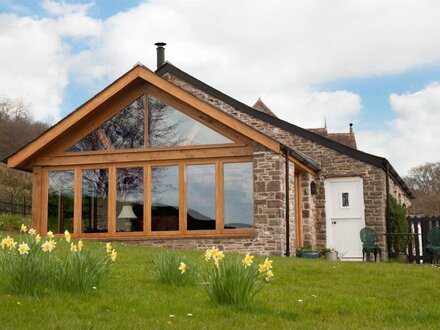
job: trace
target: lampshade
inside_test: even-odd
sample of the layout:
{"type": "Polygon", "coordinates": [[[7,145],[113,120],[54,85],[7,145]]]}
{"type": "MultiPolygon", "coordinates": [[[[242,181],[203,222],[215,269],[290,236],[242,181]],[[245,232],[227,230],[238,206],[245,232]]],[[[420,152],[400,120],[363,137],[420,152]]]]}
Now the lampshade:
{"type": "Polygon", "coordinates": [[[123,205],[123,206],[119,215],[118,214],[118,219],[136,219],[137,217],[134,212],[133,209],[132,205],[123,205]]]}

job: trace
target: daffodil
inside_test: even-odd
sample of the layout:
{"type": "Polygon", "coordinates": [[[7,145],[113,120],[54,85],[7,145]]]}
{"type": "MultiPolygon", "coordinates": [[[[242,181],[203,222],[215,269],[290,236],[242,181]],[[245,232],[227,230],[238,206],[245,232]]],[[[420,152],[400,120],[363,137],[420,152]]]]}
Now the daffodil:
{"type": "Polygon", "coordinates": [[[78,248],[80,252],[83,248],[84,246],[84,244],[82,240],[79,240],[78,243],[78,248]]]}
{"type": "Polygon", "coordinates": [[[113,249],[111,243],[106,243],[106,249],[107,253],[111,253],[113,249]]]}
{"type": "Polygon", "coordinates": [[[67,242],[70,243],[71,237],[71,235],[68,230],[65,230],[64,235],[67,242]]]}
{"type": "Polygon", "coordinates": [[[4,238],[0,243],[0,248],[4,249],[6,245],[5,240],[4,238]]]}
{"type": "Polygon", "coordinates": [[[214,260],[217,256],[217,254],[219,251],[214,245],[210,251],[210,253],[213,259],[214,257],[214,260]]]}
{"type": "Polygon", "coordinates": [[[252,264],[253,262],[253,260],[254,256],[251,256],[248,252],[245,257],[242,261],[242,263],[244,266],[246,268],[252,264]]]}
{"type": "Polygon", "coordinates": [[[38,244],[41,240],[41,237],[38,233],[35,237],[35,240],[38,244]]]}
{"type": "Polygon", "coordinates": [[[180,264],[178,268],[181,272],[181,274],[185,273],[187,267],[185,263],[184,262],[180,262],[180,264]]]}
{"type": "Polygon", "coordinates": [[[44,252],[51,252],[56,246],[56,242],[54,240],[50,239],[50,240],[44,242],[41,247],[44,252]]]}
{"type": "Polygon", "coordinates": [[[259,272],[261,273],[266,271],[266,267],[265,264],[259,264],[259,272]]]}
{"type": "Polygon", "coordinates": [[[29,252],[30,248],[29,248],[28,244],[27,244],[23,242],[23,243],[19,245],[18,250],[20,254],[20,255],[29,254],[29,252]]]}
{"type": "Polygon", "coordinates": [[[72,241],[70,249],[72,252],[77,252],[78,251],[78,247],[79,246],[75,245],[72,241]]]}
{"type": "Polygon", "coordinates": [[[55,237],[52,231],[48,231],[47,233],[47,237],[51,239],[55,237]]]}
{"type": "Polygon", "coordinates": [[[111,252],[110,256],[112,261],[115,261],[117,257],[117,252],[113,249],[111,252]]]}
{"type": "Polygon", "coordinates": [[[270,271],[267,271],[266,276],[266,281],[268,281],[275,276],[274,275],[274,274],[272,270],[268,270],[270,271]]]}
{"type": "Polygon", "coordinates": [[[205,261],[209,261],[211,258],[212,257],[211,250],[207,249],[204,255],[204,257],[205,261]]]}
{"type": "Polygon", "coordinates": [[[23,233],[27,232],[28,228],[27,230],[27,226],[26,226],[23,224],[22,223],[20,230],[20,232],[25,232],[23,233]]]}
{"type": "Polygon", "coordinates": [[[222,260],[224,257],[224,252],[222,251],[218,251],[215,258],[217,260],[222,260]]]}
{"type": "Polygon", "coordinates": [[[272,260],[268,260],[268,258],[266,258],[264,264],[264,265],[266,268],[268,270],[272,268],[272,264],[273,262],[272,260]]]}
{"type": "Polygon", "coordinates": [[[17,244],[18,243],[14,241],[14,239],[9,236],[8,235],[4,241],[5,246],[9,248],[10,250],[14,249],[17,244]]]}
{"type": "Polygon", "coordinates": [[[36,235],[36,230],[32,228],[31,227],[28,231],[28,233],[31,237],[32,236],[36,235]]]}
{"type": "Polygon", "coordinates": [[[220,260],[218,259],[214,259],[214,263],[217,268],[219,267],[219,264],[220,260]]]}

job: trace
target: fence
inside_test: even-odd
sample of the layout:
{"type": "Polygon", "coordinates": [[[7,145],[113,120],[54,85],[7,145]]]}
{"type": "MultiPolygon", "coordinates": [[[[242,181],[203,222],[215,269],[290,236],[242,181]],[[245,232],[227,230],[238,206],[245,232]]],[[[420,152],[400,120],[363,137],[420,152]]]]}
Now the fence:
{"type": "Polygon", "coordinates": [[[411,233],[408,246],[408,257],[410,262],[414,262],[421,263],[423,260],[423,263],[431,262],[430,256],[423,252],[427,244],[427,235],[430,229],[434,227],[440,227],[440,217],[423,217],[419,218],[415,217],[411,217],[407,219],[408,221],[409,229],[409,233],[411,233]]]}
{"type": "Polygon", "coordinates": [[[0,192],[0,214],[4,214],[19,215],[26,217],[27,216],[31,216],[32,207],[31,202],[32,200],[30,196],[13,194],[14,193],[8,193],[0,192]]]}

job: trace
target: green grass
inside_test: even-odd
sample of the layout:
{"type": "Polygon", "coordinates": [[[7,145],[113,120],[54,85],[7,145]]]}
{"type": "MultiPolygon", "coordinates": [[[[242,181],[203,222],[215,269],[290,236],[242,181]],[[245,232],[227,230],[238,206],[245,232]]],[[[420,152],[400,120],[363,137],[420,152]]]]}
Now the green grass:
{"type": "MultiPolygon", "coordinates": [[[[243,310],[213,304],[200,286],[175,287],[161,284],[153,273],[152,257],[164,250],[118,244],[113,244],[118,251],[118,259],[112,268],[108,279],[103,286],[91,291],[88,295],[61,293],[49,288],[45,294],[39,298],[7,294],[0,278],[0,328],[5,329],[22,329],[26,328],[43,329],[167,329],[245,329],[338,328],[410,328],[431,329],[440,327],[440,286],[440,269],[419,265],[407,265],[391,263],[347,263],[300,259],[273,258],[275,279],[258,294],[250,306],[243,310]]],[[[192,261],[204,267],[206,263],[201,257],[201,252],[179,250],[178,254],[185,255],[192,261]]],[[[226,252],[226,259],[237,257],[226,252]]],[[[264,257],[258,257],[255,262],[264,262],[264,257]]]]}

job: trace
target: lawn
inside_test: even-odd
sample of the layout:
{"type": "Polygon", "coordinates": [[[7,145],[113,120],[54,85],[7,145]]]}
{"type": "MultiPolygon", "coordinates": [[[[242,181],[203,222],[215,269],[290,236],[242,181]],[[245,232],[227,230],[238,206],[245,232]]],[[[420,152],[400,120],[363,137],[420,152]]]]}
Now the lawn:
{"type": "MultiPolygon", "coordinates": [[[[8,294],[0,284],[0,328],[5,329],[31,328],[36,329],[142,329],[228,329],[333,328],[440,328],[439,296],[440,269],[421,265],[407,265],[391,263],[349,263],[273,257],[275,278],[257,297],[251,306],[241,311],[226,307],[218,307],[211,303],[200,286],[177,288],[159,284],[152,272],[151,257],[163,250],[114,243],[119,255],[106,283],[88,295],[60,293],[50,289],[40,298],[8,294]]],[[[205,264],[201,252],[179,251],[201,265],[205,264]]],[[[87,242],[87,247],[102,248],[104,244],[87,242]]],[[[226,258],[235,257],[227,252],[226,258]]],[[[265,259],[260,257],[256,261],[261,262],[265,259]]]]}

